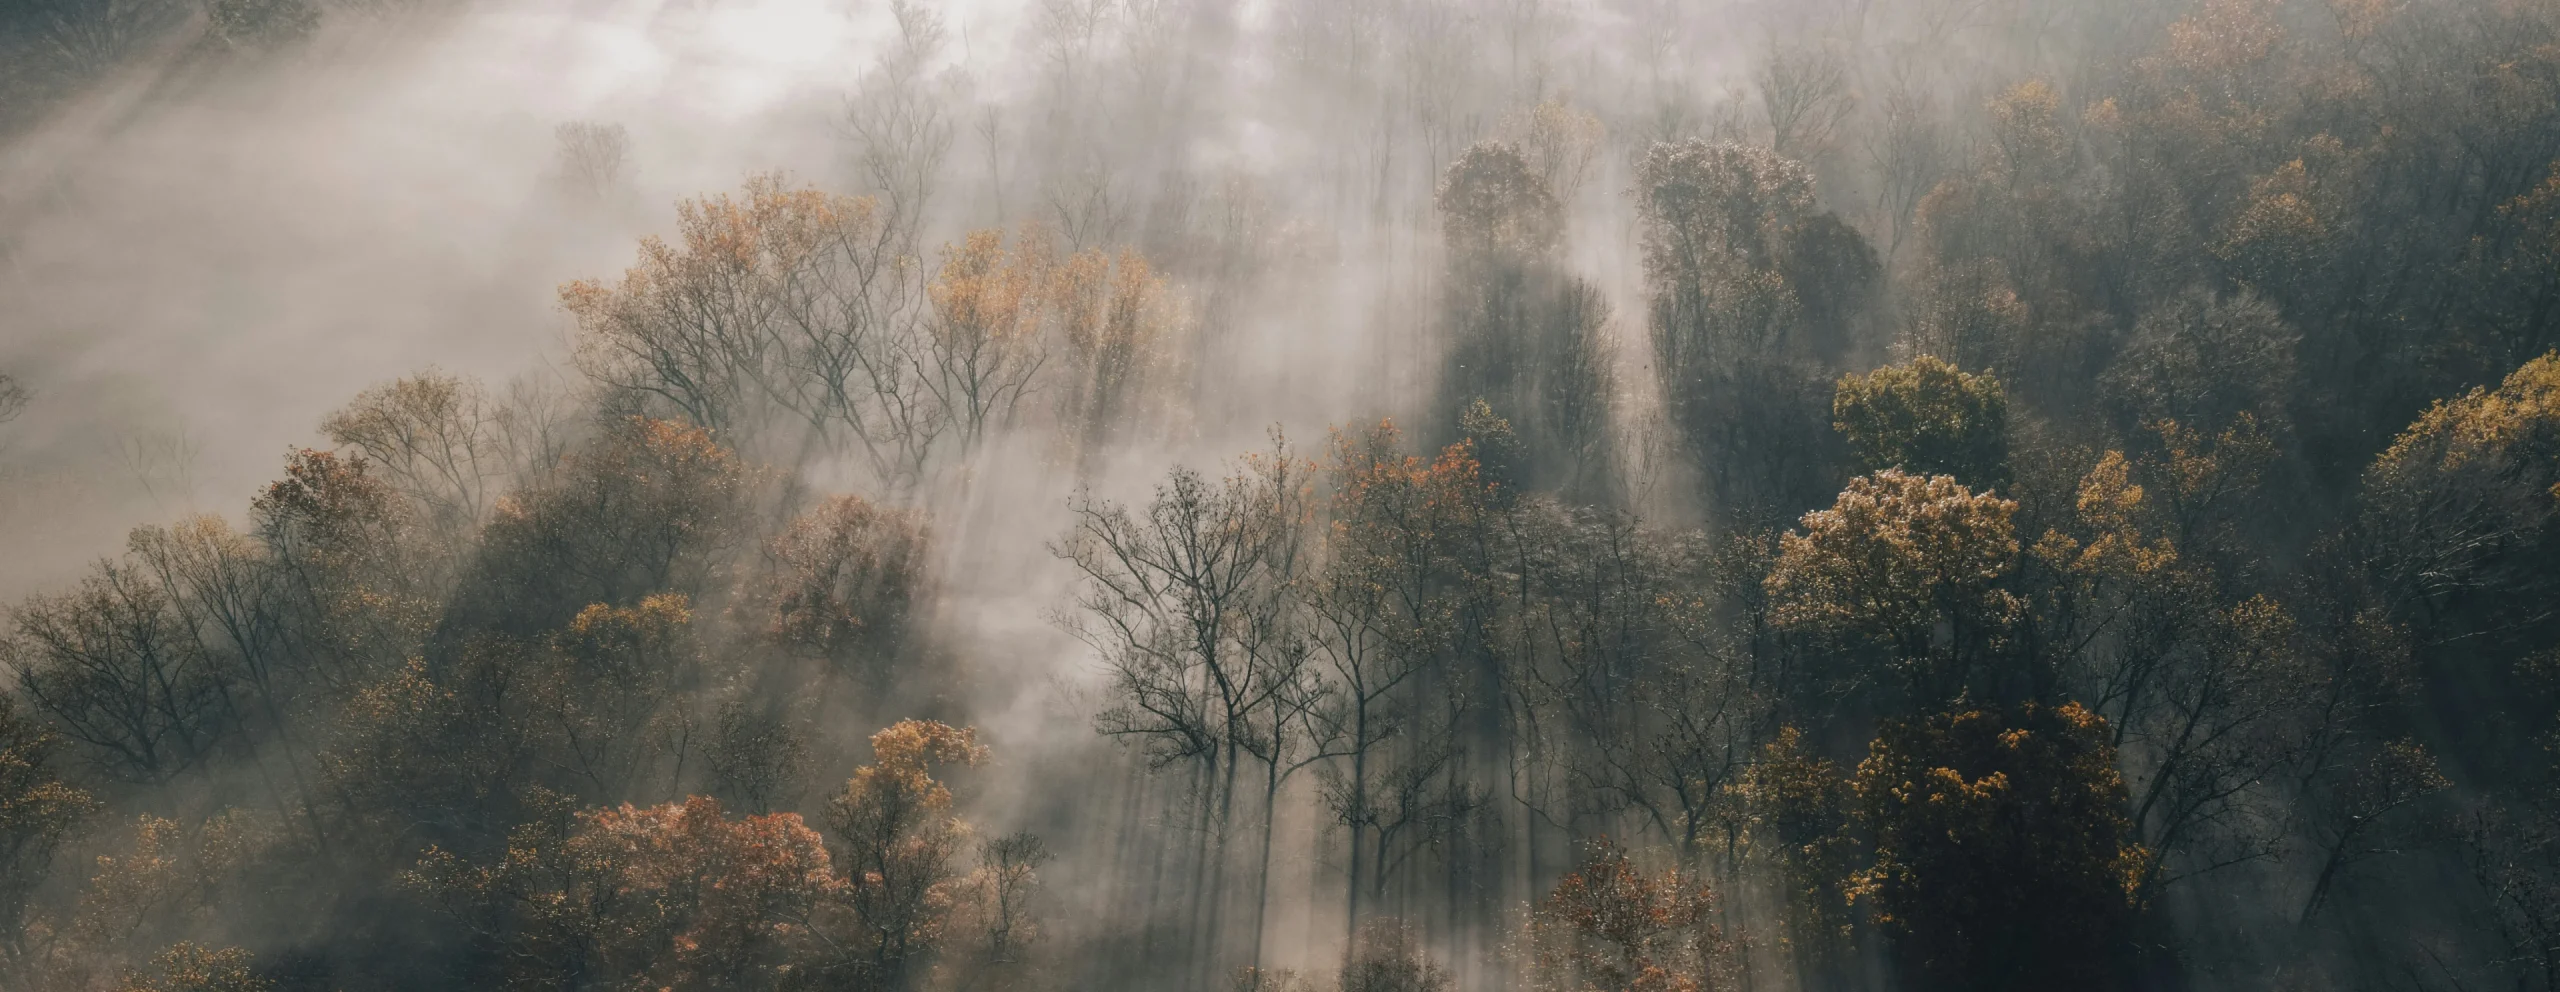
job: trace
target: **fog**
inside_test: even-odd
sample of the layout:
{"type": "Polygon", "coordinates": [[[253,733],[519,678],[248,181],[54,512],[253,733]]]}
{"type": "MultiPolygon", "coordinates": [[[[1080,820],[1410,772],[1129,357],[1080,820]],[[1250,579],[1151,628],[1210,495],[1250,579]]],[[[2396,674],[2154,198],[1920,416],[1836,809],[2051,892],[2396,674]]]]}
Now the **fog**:
{"type": "Polygon", "coordinates": [[[0,834],[0,987],[57,990],[658,988],[1430,990],[2560,988],[2560,358],[2560,8],[2541,0],[1818,0],[21,0],[0,15],[0,834]]]}

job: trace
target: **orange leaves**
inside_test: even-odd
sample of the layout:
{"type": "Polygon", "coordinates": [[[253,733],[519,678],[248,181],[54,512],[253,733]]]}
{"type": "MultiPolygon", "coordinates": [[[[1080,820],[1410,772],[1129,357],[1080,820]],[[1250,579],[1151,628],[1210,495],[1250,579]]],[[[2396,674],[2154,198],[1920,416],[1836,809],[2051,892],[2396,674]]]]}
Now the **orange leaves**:
{"type": "Polygon", "coordinates": [[[506,971],[497,977],[509,988],[557,988],[583,973],[627,987],[697,990],[763,987],[814,952],[805,920],[843,890],[821,838],[791,813],[730,819],[715,800],[697,796],[680,803],[595,809],[517,828],[500,863],[472,868],[447,852],[433,851],[405,878],[498,945],[506,971]]]}
{"type": "Polygon", "coordinates": [[[585,375],[601,384],[664,403],[698,424],[723,429],[748,427],[758,404],[774,401],[809,416],[807,389],[782,379],[820,365],[843,346],[842,331],[862,340],[869,332],[875,278],[892,257],[876,203],[793,186],[779,173],[753,176],[738,199],[725,194],[678,204],[678,241],[642,240],[638,262],[616,283],[575,281],[560,288],[560,304],[577,320],[576,361],[585,375]]]}
{"type": "Polygon", "coordinates": [[[2042,79],[2031,79],[2009,87],[1994,98],[1988,108],[1994,139],[2011,186],[2027,181],[2050,179],[2064,166],[2070,152],[2070,140],[2060,126],[2059,97],[2055,90],[2042,79]]]}
{"type": "Polygon", "coordinates": [[[2078,515],[2089,532],[2087,542],[2052,531],[2037,545],[2037,555],[2056,567],[2085,578],[2150,575],[2177,562],[2177,550],[2165,535],[2146,540],[2143,530],[2156,512],[2143,487],[2131,480],[2130,465],[2121,452],[2108,451],[2083,479],[2076,497],[2078,515]]]}
{"type": "Polygon", "coordinates": [[[1531,913],[1520,950],[1529,987],[1540,992],[1693,992],[1730,987],[1730,949],[1716,924],[1714,898],[1703,881],[1677,869],[1654,873],[1639,868],[1625,849],[1604,838],[1591,844],[1576,870],[1562,878],[1531,913]]]}
{"type": "Polygon", "coordinates": [[[927,834],[950,833],[956,841],[959,824],[934,822],[952,805],[950,789],[930,775],[933,764],[973,765],[984,758],[987,751],[976,743],[974,729],[954,728],[942,722],[908,719],[872,735],[876,763],[858,768],[842,794],[830,804],[830,822],[841,833],[891,845],[902,845],[920,831],[927,834]]]}
{"type": "Polygon", "coordinates": [[[856,782],[864,781],[866,772],[876,780],[893,776],[905,787],[931,791],[935,809],[949,805],[949,791],[929,777],[929,765],[949,763],[973,765],[984,759],[988,751],[976,743],[974,728],[955,728],[937,721],[906,719],[876,733],[871,738],[877,763],[857,771],[856,782]]]}
{"type": "Polygon", "coordinates": [[[527,634],[563,626],[591,603],[632,604],[660,592],[700,593],[727,564],[720,552],[743,530],[750,488],[757,478],[705,428],[662,419],[632,417],[610,422],[542,486],[519,491],[498,502],[483,534],[474,572],[496,586],[479,594],[497,622],[527,634]]]}
{"type": "MultiPolygon", "coordinates": [[[[951,794],[927,773],[934,764],[983,760],[972,730],[909,719],[875,734],[876,763],[864,767],[828,812],[840,846],[833,848],[794,812],[733,818],[708,796],[648,807],[625,804],[570,813],[566,796],[536,790],[533,820],[512,832],[504,858],[478,867],[444,851],[431,851],[404,879],[493,944],[505,973],[491,977],[513,988],[557,988],[582,975],[626,987],[697,990],[770,987],[810,979],[830,987],[896,987],[910,962],[933,951],[955,905],[949,860],[966,827],[948,815],[951,794]]],[[[629,613],[665,613],[673,604],[646,604],[637,610],[596,613],[596,623],[617,622],[629,613]]]]}
{"type": "Polygon", "coordinates": [[[934,950],[949,923],[955,900],[953,858],[969,828],[949,813],[952,793],[929,773],[936,764],[974,764],[986,757],[972,730],[910,718],[872,735],[876,763],[859,768],[844,790],[827,808],[827,824],[842,844],[844,873],[852,880],[843,904],[860,926],[863,962],[858,967],[893,985],[917,958],[934,950]]]}
{"type": "Polygon", "coordinates": [[[618,280],[573,282],[560,287],[560,305],[578,321],[576,360],[583,374],[615,395],[619,406],[682,419],[715,430],[723,443],[748,445],[760,432],[796,417],[825,442],[865,456],[884,480],[909,481],[927,471],[941,442],[956,433],[964,457],[1012,423],[1025,396],[1048,385],[1043,372],[1060,345],[1077,356],[1066,384],[1068,424],[1081,444],[1094,423],[1120,419],[1133,388],[1167,363],[1164,343],[1182,323],[1171,294],[1133,252],[1114,261],[1099,250],[1059,259],[1039,226],[972,231],[929,264],[915,256],[910,230],[889,221],[879,203],[792,185],[775,173],[753,177],[739,195],[723,194],[682,202],[675,239],[643,239],[637,263],[618,280]]]}
{"type": "Polygon", "coordinates": [[[971,232],[960,247],[945,246],[941,270],[927,291],[939,318],[938,333],[954,346],[980,344],[1002,347],[1036,335],[1045,305],[1052,261],[1045,236],[1028,227],[1008,251],[1002,230],[990,229],[971,232]]]}
{"type": "Polygon", "coordinates": [[[1182,312],[1166,284],[1136,252],[1124,249],[1115,257],[1097,247],[1057,259],[1045,229],[1027,224],[1008,242],[998,228],[971,232],[961,244],[944,247],[942,266],[926,290],[934,311],[932,348],[940,377],[939,390],[969,445],[1009,420],[1022,397],[1036,388],[1056,388],[1067,439],[1079,452],[1121,427],[1138,412],[1146,392],[1172,362],[1172,340],[1182,324],[1182,312]],[[1053,355],[1064,355],[1064,368],[1036,382],[1053,355]]]}
{"type": "Polygon", "coordinates": [[[792,648],[813,654],[839,668],[863,667],[875,671],[890,663],[903,643],[910,611],[921,592],[928,540],[923,514],[880,506],[854,495],[834,497],[801,517],[766,546],[772,567],[758,596],[766,636],[792,648]]]}
{"type": "Polygon", "coordinates": [[[1178,337],[1186,322],[1180,303],[1168,285],[1136,251],[1124,249],[1116,257],[1097,248],[1071,254],[1052,269],[1048,290],[1059,341],[1065,346],[1060,416],[1080,456],[1115,432],[1134,426],[1146,414],[1150,399],[1160,399],[1160,387],[1178,361],[1178,337]]]}
{"type": "Polygon", "coordinates": [[[155,956],[148,967],[128,974],[118,987],[117,992],[268,992],[275,984],[257,975],[252,968],[252,954],[241,947],[214,949],[188,942],[181,942],[167,948],[155,956]]]}
{"type": "Polygon", "coordinates": [[[2502,555],[2518,561],[2543,553],[2554,521],[2560,519],[2560,352],[2526,362],[2495,389],[2477,389],[2451,402],[2440,402],[2417,419],[2365,473],[2361,496],[2367,531],[2403,578],[2431,594],[2487,580],[2502,555]]]}
{"type": "Polygon", "coordinates": [[[1491,492],[1471,444],[1459,441],[1429,460],[1399,451],[1400,432],[1390,419],[1359,435],[1333,433],[1331,468],[1337,478],[1334,505],[1337,530],[1357,530],[1394,524],[1425,540],[1467,525],[1488,508],[1491,492]]]}
{"type": "Polygon", "coordinates": [[[393,491],[368,473],[365,459],[303,448],[290,455],[284,478],[269,484],[252,503],[252,512],[266,528],[295,528],[304,531],[310,539],[324,541],[333,536],[343,539],[369,524],[396,518],[401,508],[393,491]]]}
{"type": "Polygon", "coordinates": [[[593,654],[639,651],[665,644],[693,621],[687,598],[679,593],[650,595],[633,608],[616,608],[606,604],[592,604],[581,610],[564,630],[554,636],[555,646],[566,652],[593,654]]]}
{"type": "Polygon", "coordinates": [[[700,968],[713,979],[726,972],[710,969],[732,967],[761,933],[789,927],[788,918],[803,914],[808,903],[826,895],[836,884],[822,839],[795,814],[781,813],[730,820],[715,800],[695,795],[682,803],[643,808],[626,805],[579,814],[580,826],[567,843],[572,859],[600,868],[603,883],[622,893],[656,897],[649,901],[677,907],[687,917],[669,938],[678,961],[700,968]]]}

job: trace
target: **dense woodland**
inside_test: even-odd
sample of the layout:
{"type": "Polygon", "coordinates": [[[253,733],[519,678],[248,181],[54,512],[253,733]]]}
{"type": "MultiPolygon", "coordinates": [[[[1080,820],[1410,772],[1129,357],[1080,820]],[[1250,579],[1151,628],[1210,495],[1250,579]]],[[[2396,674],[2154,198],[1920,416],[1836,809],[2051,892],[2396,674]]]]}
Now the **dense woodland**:
{"type": "MultiPolygon", "coordinates": [[[[753,172],[662,209],[633,179],[647,120],[570,120],[536,159],[548,224],[656,231],[557,289],[550,371],[498,382],[437,370],[326,385],[342,399],[250,494],[158,521],[5,611],[0,694],[0,988],[60,992],[522,989],[1217,990],[1289,992],[2175,989],[2560,990],[2560,13],[2552,0],[1950,0],[1699,6],[1672,0],[1048,0],[988,17],[1024,38],[1012,91],[964,70],[956,12],[894,0],[872,12],[883,40],[827,97],[835,168],[753,172]],[[1030,635],[991,640],[964,593],[1012,572],[1044,576],[1030,635]],[[1269,126],[1264,157],[1203,160],[1234,100],[1269,126]],[[1269,416],[1268,392],[1312,394],[1332,408],[1269,416]]],[[[0,136],[32,145],[106,88],[170,103],[327,67],[474,15],[475,4],[405,0],[19,0],[0,19],[0,136]]],[[[41,293],[43,246],[5,228],[78,200],[57,190],[1,202],[0,348],[57,332],[7,312],[41,293]]],[[[34,365],[0,370],[1,437],[66,396],[34,365]]]]}

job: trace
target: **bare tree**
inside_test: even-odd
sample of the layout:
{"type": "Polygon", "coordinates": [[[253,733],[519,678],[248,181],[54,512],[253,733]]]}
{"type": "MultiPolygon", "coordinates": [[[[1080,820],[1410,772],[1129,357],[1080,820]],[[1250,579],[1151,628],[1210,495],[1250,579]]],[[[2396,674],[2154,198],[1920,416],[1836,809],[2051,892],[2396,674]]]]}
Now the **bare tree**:
{"type": "MultiPolygon", "coordinates": [[[[1174,471],[1139,517],[1120,505],[1079,497],[1073,505],[1077,526],[1056,549],[1082,576],[1075,612],[1060,623],[1095,650],[1108,670],[1115,702],[1096,721],[1101,734],[1136,742],[1156,767],[1185,763],[1196,770],[1200,784],[1196,817],[1204,847],[1214,834],[1218,849],[1198,852],[1202,872],[1222,872],[1237,775],[1245,759],[1267,759],[1266,789],[1274,792],[1306,713],[1314,708],[1302,640],[1294,630],[1289,587],[1298,566],[1307,514],[1302,467],[1275,432],[1274,450],[1215,483],[1186,468],[1174,471]]],[[[1215,940],[1218,900],[1212,898],[1202,927],[1215,940]]]]}
{"type": "Polygon", "coordinates": [[[1849,92],[1846,66],[1840,56],[1829,49],[1812,46],[1773,47],[1756,80],[1764,113],[1772,132],[1772,146],[1782,155],[1802,160],[1818,157],[1830,147],[1841,125],[1848,119],[1856,103],[1849,92]]]}
{"type": "Polygon", "coordinates": [[[572,194],[591,200],[603,200],[622,189],[629,177],[626,171],[629,148],[628,132],[621,123],[574,121],[560,124],[555,129],[560,183],[572,194]]]}
{"type": "Polygon", "coordinates": [[[131,564],[102,562],[74,593],[30,601],[14,612],[15,637],[7,644],[9,664],[26,699],[53,720],[102,772],[129,781],[164,782],[206,760],[227,728],[222,699],[230,673],[227,664],[189,634],[162,587],[148,572],[131,564]]]}
{"type": "Polygon", "coordinates": [[[1560,203],[1575,203],[1608,134],[1599,119],[1584,111],[1557,100],[1547,100],[1507,116],[1499,129],[1503,140],[1516,147],[1560,203]]]}
{"type": "Polygon", "coordinates": [[[495,487],[518,480],[505,435],[511,411],[491,398],[479,383],[431,369],[366,391],[324,421],[321,429],[336,443],[362,451],[372,465],[421,506],[450,540],[460,541],[480,523],[495,498],[495,487]]]}
{"type": "Polygon", "coordinates": [[[947,32],[941,13],[924,0],[892,0],[890,8],[898,33],[896,42],[866,75],[848,103],[847,126],[857,145],[857,154],[864,180],[886,203],[886,223],[913,255],[941,169],[956,134],[948,113],[944,82],[932,66],[941,55],[947,32]]]}
{"type": "Polygon", "coordinates": [[[2410,851],[2429,837],[2406,811],[2451,788],[2453,783],[2443,774],[2433,756],[2417,742],[2404,740],[2383,745],[2346,773],[2317,807],[2322,819],[2314,835],[2323,858],[2299,918],[2307,923],[2330,895],[2343,873],[2358,863],[2410,851]]]}
{"type": "Polygon", "coordinates": [[[1887,220],[1887,260],[1897,257],[1922,198],[1935,187],[1948,170],[1949,156],[1930,95],[1899,80],[1888,88],[1882,103],[1880,127],[1866,132],[1863,140],[1869,162],[1877,175],[1879,204],[1887,220]]]}
{"type": "Polygon", "coordinates": [[[896,228],[874,199],[831,196],[767,174],[750,180],[741,199],[723,195],[679,204],[680,242],[642,241],[641,263],[618,285],[579,281],[562,288],[563,305],[580,321],[577,362],[582,373],[643,412],[663,411],[720,432],[732,445],[752,441],[776,419],[797,419],[812,439],[862,453],[881,480],[910,483],[922,473],[936,441],[953,422],[936,364],[954,342],[935,338],[927,296],[896,228]]]}

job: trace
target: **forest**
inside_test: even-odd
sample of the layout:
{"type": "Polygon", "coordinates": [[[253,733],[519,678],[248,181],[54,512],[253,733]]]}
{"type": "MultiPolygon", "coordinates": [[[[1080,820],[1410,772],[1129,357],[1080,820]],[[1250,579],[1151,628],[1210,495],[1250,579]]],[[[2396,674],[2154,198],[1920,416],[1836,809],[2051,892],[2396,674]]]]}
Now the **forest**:
{"type": "Polygon", "coordinates": [[[474,989],[1078,992],[2560,991],[2560,0],[9,0],[0,30],[0,989],[34,992],[437,992],[474,989]]]}

